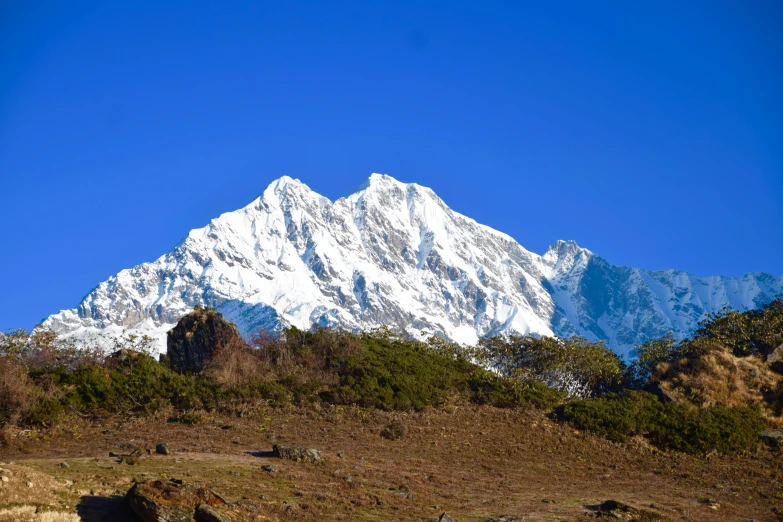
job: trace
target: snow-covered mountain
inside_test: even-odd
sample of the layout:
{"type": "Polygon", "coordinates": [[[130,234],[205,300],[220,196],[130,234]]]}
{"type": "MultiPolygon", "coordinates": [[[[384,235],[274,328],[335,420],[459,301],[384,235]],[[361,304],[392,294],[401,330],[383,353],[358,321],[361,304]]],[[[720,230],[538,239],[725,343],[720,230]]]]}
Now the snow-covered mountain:
{"type": "Polygon", "coordinates": [[[431,189],[415,184],[404,184],[388,176],[373,174],[355,193],[333,202],[288,176],[276,180],[250,205],[212,220],[206,227],[194,230],[172,250],[155,261],[127,269],[99,284],[75,309],[61,311],[45,320],[44,325],[61,334],[83,337],[103,332],[147,334],[159,339],[159,348],[165,352],[165,333],[196,305],[214,306],[248,334],[260,328],[279,328],[290,324],[305,329],[315,324],[363,330],[385,325],[419,339],[434,334],[468,345],[482,337],[509,332],[567,336],[574,335],[603,340],[618,353],[627,354],[633,345],[671,331],[679,338],[691,333],[704,315],[727,306],[739,309],[759,306],[783,291],[783,278],[757,272],[738,278],[696,276],[674,270],[654,271],[615,266],[572,241],[557,241],[543,256],[528,251],[512,238],[451,210],[431,189]]]}

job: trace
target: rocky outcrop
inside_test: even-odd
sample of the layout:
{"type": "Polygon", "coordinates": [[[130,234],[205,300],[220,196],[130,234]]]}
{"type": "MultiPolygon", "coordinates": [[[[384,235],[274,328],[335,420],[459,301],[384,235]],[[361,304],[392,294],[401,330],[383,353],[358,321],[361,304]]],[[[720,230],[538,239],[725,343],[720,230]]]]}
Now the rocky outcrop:
{"type": "Polygon", "coordinates": [[[204,308],[197,306],[194,311],[180,319],[176,327],[168,332],[167,341],[167,353],[169,366],[176,371],[183,372],[199,373],[205,369],[207,363],[215,352],[222,347],[244,342],[235,324],[227,320],[218,312],[211,308],[204,308]]]}
{"type": "Polygon", "coordinates": [[[148,480],[134,484],[126,494],[126,499],[132,511],[144,522],[240,522],[254,520],[267,520],[255,507],[242,502],[230,503],[210,489],[188,485],[177,480],[161,481],[148,480]]]}

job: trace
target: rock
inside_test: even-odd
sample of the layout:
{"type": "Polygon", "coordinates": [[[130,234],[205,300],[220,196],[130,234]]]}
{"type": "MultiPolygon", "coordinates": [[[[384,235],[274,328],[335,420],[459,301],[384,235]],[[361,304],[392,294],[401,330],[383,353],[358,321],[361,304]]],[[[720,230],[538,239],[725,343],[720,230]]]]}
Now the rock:
{"type": "Polygon", "coordinates": [[[778,373],[783,373],[783,343],[767,355],[766,360],[767,363],[772,370],[778,373]]]}
{"type": "Polygon", "coordinates": [[[644,387],[644,391],[654,394],[659,399],[661,403],[666,404],[670,403],[675,402],[674,397],[666,390],[662,387],[661,383],[657,382],[651,382],[644,387]]]}
{"type": "Polygon", "coordinates": [[[26,486],[29,488],[33,488],[34,486],[34,484],[32,482],[28,481],[27,483],[26,481],[26,486]]]}
{"type": "Polygon", "coordinates": [[[279,469],[275,466],[271,465],[265,465],[261,467],[263,470],[271,473],[273,472],[277,472],[278,470],[279,469]]]}
{"type": "Polygon", "coordinates": [[[593,508],[600,514],[611,516],[618,519],[631,520],[662,520],[666,518],[663,515],[654,511],[638,508],[613,500],[608,500],[593,508]]]}
{"type": "Polygon", "coordinates": [[[201,504],[195,509],[195,522],[233,522],[230,516],[207,504],[201,504]]]}
{"type": "Polygon", "coordinates": [[[779,430],[766,430],[768,431],[763,431],[759,434],[759,438],[766,443],[772,446],[776,446],[783,445],[783,431],[779,430]]]}
{"type": "Polygon", "coordinates": [[[315,462],[321,460],[322,456],[321,452],[315,449],[310,448],[306,448],[291,447],[279,445],[273,445],[273,451],[274,455],[279,458],[300,461],[315,462]]]}
{"type": "Polygon", "coordinates": [[[58,465],[62,468],[70,468],[70,465],[66,462],[62,462],[58,465]]]}
{"type": "Polygon", "coordinates": [[[438,519],[438,522],[456,522],[456,520],[447,513],[443,512],[438,519]]]}
{"type": "Polygon", "coordinates": [[[222,347],[234,344],[245,345],[235,324],[223,318],[222,314],[211,308],[204,308],[196,306],[193,312],[181,318],[176,326],[168,332],[167,341],[167,352],[170,367],[177,371],[182,372],[201,373],[205,368],[207,362],[215,352],[222,347]]]}
{"type": "Polygon", "coordinates": [[[215,508],[217,513],[221,514],[216,508],[227,504],[222,498],[215,495],[211,490],[204,488],[197,488],[170,481],[150,480],[135,483],[126,494],[126,499],[132,511],[144,522],[191,522],[197,520],[222,522],[231,518],[196,518],[197,508],[205,504],[215,508]]]}
{"type": "Polygon", "coordinates": [[[120,455],[120,463],[124,463],[129,465],[133,465],[137,464],[142,457],[143,453],[140,449],[136,449],[128,455],[120,455]]]}
{"type": "Polygon", "coordinates": [[[403,498],[410,499],[413,495],[409,488],[405,485],[401,485],[396,488],[392,487],[388,489],[393,493],[393,494],[403,498]]]}
{"type": "Polygon", "coordinates": [[[0,481],[6,483],[10,481],[9,477],[5,475],[4,474],[1,478],[0,476],[0,481]]]}
{"type": "Polygon", "coordinates": [[[157,445],[155,449],[157,454],[165,455],[169,455],[171,452],[167,443],[161,443],[157,445]]]}

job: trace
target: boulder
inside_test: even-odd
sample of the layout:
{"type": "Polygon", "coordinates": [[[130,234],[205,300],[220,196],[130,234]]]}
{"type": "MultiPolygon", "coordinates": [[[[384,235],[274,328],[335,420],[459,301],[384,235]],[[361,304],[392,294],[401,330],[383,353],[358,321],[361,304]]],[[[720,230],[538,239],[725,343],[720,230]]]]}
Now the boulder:
{"type": "Polygon", "coordinates": [[[167,334],[167,355],[169,366],[179,372],[201,373],[213,354],[222,347],[237,343],[244,344],[235,324],[223,318],[222,314],[211,308],[204,308],[197,306],[193,312],[181,318],[177,325],[167,334]]]}
{"type": "Polygon", "coordinates": [[[779,346],[767,355],[766,360],[767,363],[772,370],[778,373],[783,373],[783,344],[779,346]]]}
{"type": "Polygon", "coordinates": [[[146,480],[133,485],[126,495],[126,499],[131,509],[139,518],[145,522],[232,522],[231,517],[222,511],[231,509],[223,498],[206,488],[197,488],[175,480],[164,481],[156,480],[146,480]]]}
{"type": "Polygon", "coordinates": [[[273,455],[279,458],[300,461],[315,462],[320,460],[322,456],[321,452],[315,449],[309,448],[290,447],[279,445],[273,445],[273,455]]]}
{"type": "Polygon", "coordinates": [[[619,501],[613,500],[608,500],[593,508],[600,514],[623,520],[665,520],[666,518],[658,512],[646,509],[634,507],[619,501]]]}
{"type": "Polygon", "coordinates": [[[766,443],[772,446],[776,446],[783,445],[783,431],[779,430],[766,430],[768,431],[763,431],[759,434],[759,438],[766,443]]]}
{"type": "Polygon", "coordinates": [[[169,447],[167,443],[161,443],[156,446],[156,453],[163,455],[169,455],[171,452],[169,447]]]}
{"type": "Polygon", "coordinates": [[[644,391],[654,394],[659,399],[661,403],[666,404],[670,403],[675,402],[674,397],[664,388],[660,382],[651,382],[644,387],[644,391]]]}
{"type": "Polygon", "coordinates": [[[443,512],[438,519],[438,522],[456,522],[456,520],[447,513],[443,512]]]}
{"type": "Polygon", "coordinates": [[[173,503],[166,500],[166,487],[162,484],[144,482],[133,485],[126,495],[126,499],[131,510],[144,522],[194,522],[194,509],[187,505],[173,503]]]}
{"type": "Polygon", "coordinates": [[[213,507],[207,504],[199,504],[195,511],[195,522],[233,522],[232,518],[228,514],[224,513],[213,507]]]}

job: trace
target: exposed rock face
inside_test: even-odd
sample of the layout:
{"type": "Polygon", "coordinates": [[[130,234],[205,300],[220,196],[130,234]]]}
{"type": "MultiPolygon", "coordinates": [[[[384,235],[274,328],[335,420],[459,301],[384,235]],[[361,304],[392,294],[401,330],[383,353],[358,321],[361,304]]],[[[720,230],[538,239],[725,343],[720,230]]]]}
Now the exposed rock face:
{"type": "Polygon", "coordinates": [[[197,306],[193,312],[181,318],[176,327],[169,331],[167,339],[167,354],[170,367],[180,372],[188,372],[197,373],[202,372],[213,353],[221,347],[243,342],[235,324],[227,320],[218,312],[211,308],[204,308],[197,306]]]}

